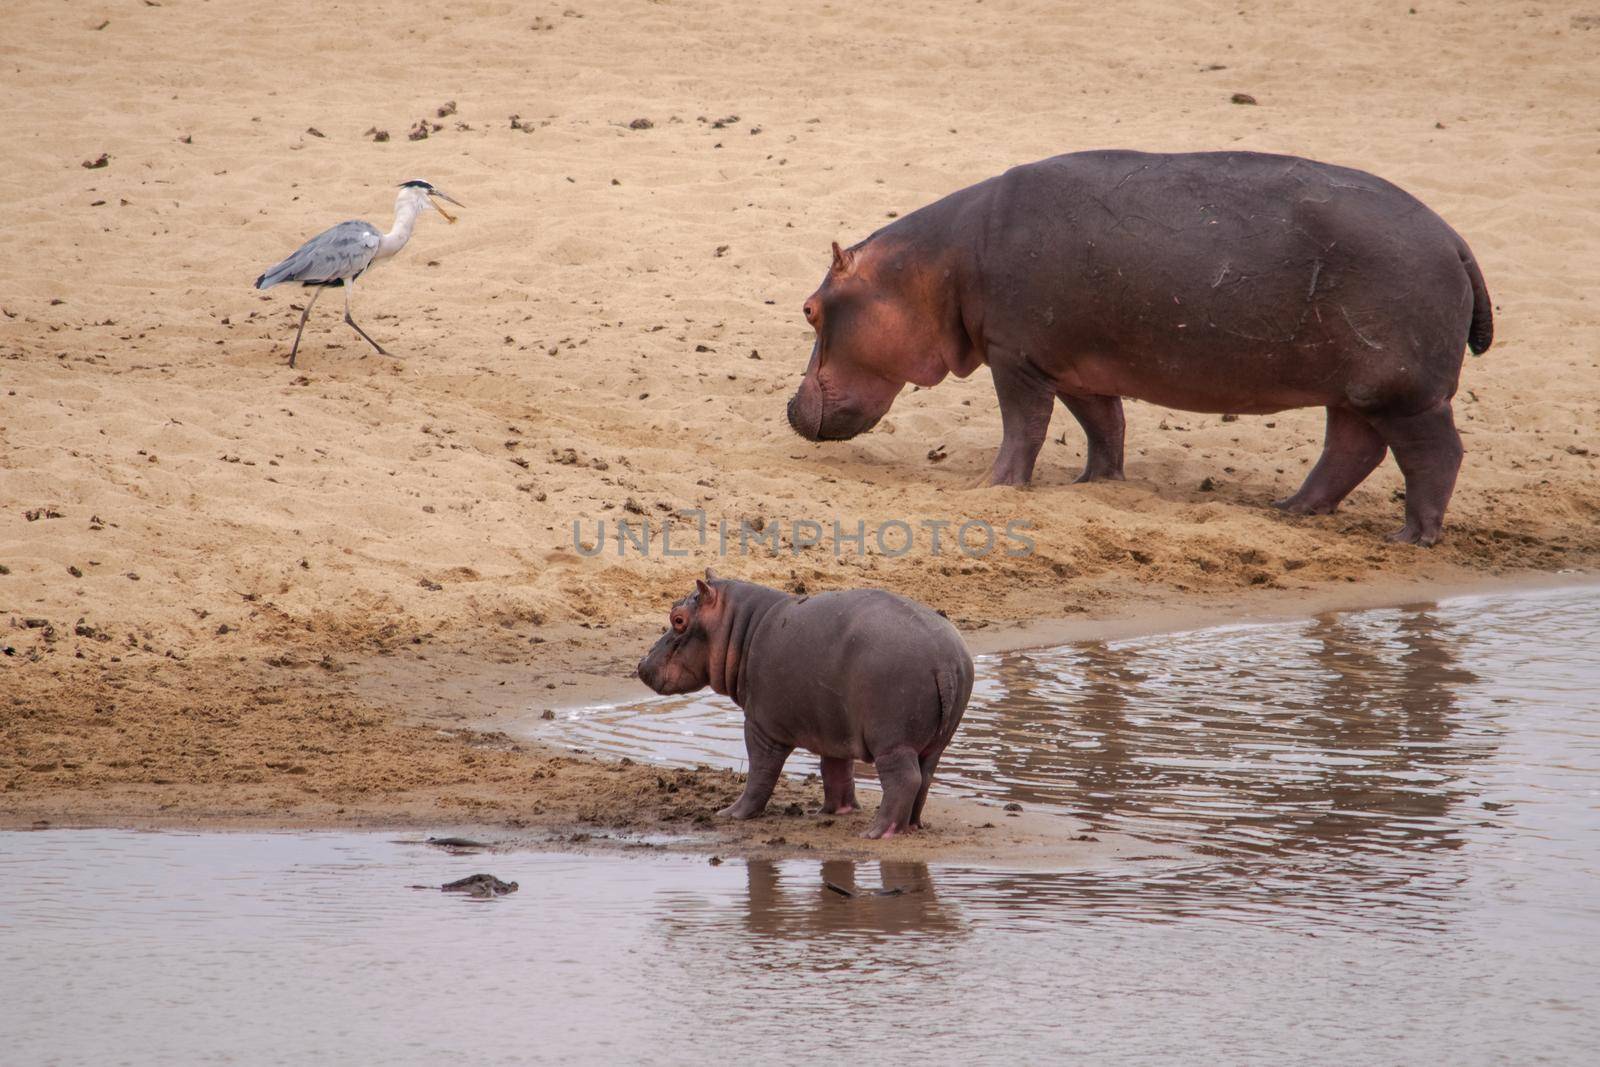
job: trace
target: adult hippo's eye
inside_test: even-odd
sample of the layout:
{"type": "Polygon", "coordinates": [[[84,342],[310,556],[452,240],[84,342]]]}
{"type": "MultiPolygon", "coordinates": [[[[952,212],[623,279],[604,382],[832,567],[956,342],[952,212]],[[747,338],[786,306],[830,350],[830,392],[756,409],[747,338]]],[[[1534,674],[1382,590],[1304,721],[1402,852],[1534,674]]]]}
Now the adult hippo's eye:
{"type": "Polygon", "coordinates": [[[683,615],[675,612],[671,617],[671,626],[674,632],[681,634],[686,630],[687,624],[687,618],[683,615]]]}
{"type": "Polygon", "coordinates": [[[807,301],[803,306],[803,313],[808,323],[815,325],[817,314],[817,309],[815,303],[811,301],[807,301]]]}

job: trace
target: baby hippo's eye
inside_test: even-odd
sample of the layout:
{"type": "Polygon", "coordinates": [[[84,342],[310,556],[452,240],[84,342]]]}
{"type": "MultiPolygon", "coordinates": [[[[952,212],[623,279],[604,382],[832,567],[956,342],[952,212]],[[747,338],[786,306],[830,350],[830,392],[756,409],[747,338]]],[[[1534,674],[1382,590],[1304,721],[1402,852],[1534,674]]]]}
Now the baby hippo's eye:
{"type": "Polygon", "coordinates": [[[816,305],[812,301],[807,301],[803,306],[803,313],[808,323],[815,323],[817,315],[816,305]]]}
{"type": "Polygon", "coordinates": [[[687,620],[685,616],[679,613],[673,613],[671,617],[671,625],[674,632],[682,634],[685,630],[687,625],[687,620]]]}

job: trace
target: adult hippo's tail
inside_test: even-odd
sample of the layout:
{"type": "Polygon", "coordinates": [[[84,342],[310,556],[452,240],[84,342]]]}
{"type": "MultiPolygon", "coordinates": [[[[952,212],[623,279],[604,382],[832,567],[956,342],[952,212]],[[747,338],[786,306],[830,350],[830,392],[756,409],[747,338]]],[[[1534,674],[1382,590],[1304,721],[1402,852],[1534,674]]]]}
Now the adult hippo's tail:
{"type": "Polygon", "coordinates": [[[1458,250],[1462,263],[1466,270],[1473,295],[1473,306],[1467,344],[1474,355],[1480,355],[1490,348],[1493,338],[1493,315],[1491,302],[1482,273],[1471,251],[1458,236],[1458,250]]]}

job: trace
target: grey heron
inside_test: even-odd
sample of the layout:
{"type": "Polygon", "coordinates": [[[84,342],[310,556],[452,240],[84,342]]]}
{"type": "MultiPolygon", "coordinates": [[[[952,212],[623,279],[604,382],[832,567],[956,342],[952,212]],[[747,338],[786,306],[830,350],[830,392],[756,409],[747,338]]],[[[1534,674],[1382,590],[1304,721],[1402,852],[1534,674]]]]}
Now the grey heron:
{"type": "Polygon", "coordinates": [[[259,276],[253,285],[260,291],[281,283],[297,283],[315,290],[304,308],[288,363],[292,369],[307,318],[319,295],[326,288],[341,286],[345,287],[345,322],[382,355],[389,354],[354,321],[350,313],[350,296],[355,280],[377,263],[398,253],[409,240],[418,215],[425,206],[432,206],[450,223],[457,221],[438,202],[438,198],[462,208],[463,204],[425,180],[415,179],[400,184],[393,225],[388,233],[382,233],[373,225],[359,219],[338,224],[307,241],[297,251],[259,276]]]}

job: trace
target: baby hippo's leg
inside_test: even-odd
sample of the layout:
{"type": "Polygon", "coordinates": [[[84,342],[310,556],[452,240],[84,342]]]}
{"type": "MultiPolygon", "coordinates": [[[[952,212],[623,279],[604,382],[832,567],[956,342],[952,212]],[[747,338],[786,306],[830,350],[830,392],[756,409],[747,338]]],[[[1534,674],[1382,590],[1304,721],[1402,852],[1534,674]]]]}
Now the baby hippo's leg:
{"type": "Polygon", "coordinates": [[[923,827],[922,814],[933,777],[943,751],[942,747],[922,757],[919,762],[921,777],[921,784],[910,817],[910,825],[915,828],[923,827]]]}
{"type": "Polygon", "coordinates": [[[786,760],[793,747],[773,740],[761,732],[750,720],[745,720],[745,734],[749,764],[746,786],[740,798],[732,805],[719,811],[718,815],[742,820],[752,818],[762,813],[770,800],[786,760]]]}
{"type": "Polygon", "coordinates": [[[916,751],[908,746],[899,746],[876,757],[876,764],[883,794],[882,801],[874,819],[864,836],[868,838],[880,838],[911,830],[913,826],[912,814],[922,787],[923,777],[916,751]]]}
{"type": "Polygon", "coordinates": [[[848,814],[858,810],[859,805],[854,791],[853,758],[821,757],[821,771],[824,787],[824,803],[821,811],[826,814],[848,814]]]}

